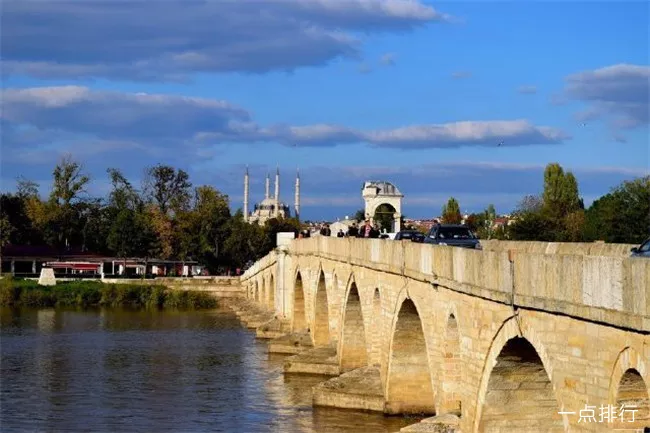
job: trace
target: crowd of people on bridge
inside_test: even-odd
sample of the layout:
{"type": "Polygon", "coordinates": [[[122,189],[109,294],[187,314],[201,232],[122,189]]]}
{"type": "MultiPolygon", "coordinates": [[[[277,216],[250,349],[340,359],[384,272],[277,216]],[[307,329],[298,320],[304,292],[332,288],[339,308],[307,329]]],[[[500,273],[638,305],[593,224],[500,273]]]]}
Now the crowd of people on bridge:
{"type": "MultiPolygon", "coordinates": [[[[341,238],[345,237],[368,238],[381,238],[381,230],[377,224],[371,224],[370,220],[365,220],[364,224],[357,226],[357,223],[352,223],[345,233],[342,228],[336,233],[336,237],[341,238]]],[[[332,232],[329,224],[324,224],[319,227],[318,233],[322,236],[332,236],[332,232]]],[[[312,235],[309,230],[305,229],[298,234],[298,238],[308,238],[312,235]]]]}

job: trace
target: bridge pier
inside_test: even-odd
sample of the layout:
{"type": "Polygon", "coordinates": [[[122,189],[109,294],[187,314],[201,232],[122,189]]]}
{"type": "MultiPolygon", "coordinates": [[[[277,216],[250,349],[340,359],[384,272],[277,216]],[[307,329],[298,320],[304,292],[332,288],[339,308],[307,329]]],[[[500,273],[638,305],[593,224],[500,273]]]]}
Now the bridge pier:
{"type": "Polygon", "coordinates": [[[379,412],[384,412],[384,397],[379,369],[374,367],[363,367],[342,374],[342,375],[324,382],[318,385],[313,388],[313,405],[337,408],[379,412]]]}
{"type": "Polygon", "coordinates": [[[270,340],[268,344],[268,352],[276,354],[291,354],[293,355],[298,354],[307,350],[313,348],[311,336],[306,331],[301,333],[290,333],[270,340]]]}
{"type": "Polygon", "coordinates": [[[256,338],[261,339],[273,339],[284,336],[289,332],[290,328],[290,322],[285,319],[282,319],[278,317],[274,317],[274,318],[260,325],[256,330],[256,338]]]}
{"type": "Polygon", "coordinates": [[[273,311],[272,311],[246,299],[233,299],[226,303],[226,304],[234,313],[239,319],[241,323],[249,329],[256,329],[273,319],[274,315],[273,311]]]}
{"type": "Polygon", "coordinates": [[[337,376],[340,372],[336,349],[329,347],[318,347],[304,351],[299,354],[290,357],[285,361],[284,368],[284,373],[291,373],[337,376]]]}
{"type": "Polygon", "coordinates": [[[460,425],[460,419],[458,416],[451,414],[441,415],[423,419],[421,422],[400,429],[400,432],[409,433],[460,433],[459,427],[460,425]]]}

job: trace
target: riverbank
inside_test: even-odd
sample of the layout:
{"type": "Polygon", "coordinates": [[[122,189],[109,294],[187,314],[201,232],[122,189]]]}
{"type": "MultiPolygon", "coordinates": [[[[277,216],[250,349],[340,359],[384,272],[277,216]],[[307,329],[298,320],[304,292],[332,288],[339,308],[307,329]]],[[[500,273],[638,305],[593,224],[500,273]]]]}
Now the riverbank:
{"type": "Polygon", "coordinates": [[[5,278],[0,280],[0,306],[50,307],[63,306],[69,306],[92,307],[97,306],[151,308],[170,308],[195,309],[216,308],[217,300],[208,293],[190,290],[173,290],[161,285],[141,284],[134,283],[128,284],[110,284],[94,281],[73,281],[60,283],[55,286],[40,286],[36,281],[5,278]]]}

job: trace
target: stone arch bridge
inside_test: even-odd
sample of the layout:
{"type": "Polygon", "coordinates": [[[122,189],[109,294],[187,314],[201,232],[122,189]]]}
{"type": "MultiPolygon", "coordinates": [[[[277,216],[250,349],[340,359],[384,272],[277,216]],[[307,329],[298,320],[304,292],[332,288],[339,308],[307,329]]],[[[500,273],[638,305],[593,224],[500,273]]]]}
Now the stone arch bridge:
{"type": "Polygon", "coordinates": [[[541,248],[538,243],[492,243],[482,251],[387,240],[319,237],[292,241],[255,263],[241,278],[249,298],[274,312],[288,334],[301,335],[315,348],[328,348],[337,377],[314,389],[314,404],[382,411],[388,414],[412,413],[445,415],[463,432],[562,432],[641,431],[650,425],[650,260],[631,258],[604,246],[597,251],[588,244],[554,244],[541,248]]]}

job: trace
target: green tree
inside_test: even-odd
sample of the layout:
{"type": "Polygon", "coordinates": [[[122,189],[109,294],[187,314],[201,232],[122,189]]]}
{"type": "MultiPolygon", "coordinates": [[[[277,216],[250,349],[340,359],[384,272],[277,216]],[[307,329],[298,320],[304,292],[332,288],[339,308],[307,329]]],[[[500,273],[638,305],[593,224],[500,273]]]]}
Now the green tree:
{"type": "Polygon", "coordinates": [[[118,213],[109,231],[107,242],[110,249],[119,257],[125,259],[130,256],[135,256],[137,252],[137,242],[136,240],[139,235],[135,220],[135,212],[127,208],[123,208],[118,213]]]}
{"type": "Polygon", "coordinates": [[[571,242],[580,242],[584,240],[585,228],[585,210],[579,209],[575,211],[568,214],[564,219],[563,225],[564,227],[564,233],[563,240],[571,242]]]}
{"type": "Polygon", "coordinates": [[[544,174],[544,182],[543,203],[544,209],[549,217],[557,219],[562,219],[571,213],[580,209],[580,200],[577,181],[571,172],[565,173],[562,167],[556,163],[547,164],[544,174]]]}
{"type": "Polygon", "coordinates": [[[293,232],[296,237],[301,229],[301,223],[295,218],[271,218],[266,221],[263,229],[264,233],[265,241],[262,245],[260,254],[265,255],[276,247],[276,239],[277,233],[284,232],[293,232]]]}
{"type": "Polygon", "coordinates": [[[590,240],[604,240],[608,242],[631,243],[641,243],[650,234],[650,175],[642,178],[624,182],[607,194],[592,203],[585,215],[586,223],[586,237],[590,240]]]}
{"type": "Polygon", "coordinates": [[[89,176],[83,173],[81,165],[69,156],[64,156],[54,170],[53,175],[53,185],[47,209],[50,220],[47,225],[49,229],[45,236],[54,244],[68,247],[73,245],[80,237],[81,230],[80,211],[81,196],[90,180],[89,176]]]}
{"type": "Polygon", "coordinates": [[[256,224],[250,224],[244,221],[242,212],[238,211],[229,221],[229,234],[224,244],[224,249],[228,259],[228,265],[241,268],[250,260],[254,261],[262,257],[263,248],[266,241],[265,235],[263,227],[256,224]]]}
{"type": "Polygon", "coordinates": [[[563,241],[581,241],[584,237],[584,229],[585,219],[582,209],[582,202],[579,196],[578,184],[574,175],[570,172],[565,172],[559,164],[553,163],[547,165],[544,172],[544,188],[541,199],[535,196],[528,196],[524,199],[515,213],[516,221],[508,228],[507,233],[513,240],[563,241]]]}
{"type": "Polygon", "coordinates": [[[174,247],[175,241],[174,236],[175,230],[173,222],[168,215],[164,214],[159,207],[153,204],[146,204],[142,212],[155,236],[155,241],[152,247],[153,255],[166,260],[174,258],[174,247]]]}
{"type": "Polygon", "coordinates": [[[493,239],[495,231],[493,227],[497,216],[495,208],[493,204],[489,204],[487,208],[482,212],[482,218],[480,218],[481,224],[479,227],[477,232],[479,237],[483,239],[493,239]]]}
{"type": "Polygon", "coordinates": [[[176,212],[188,209],[190,202],[192,185],[186,172],[180,169],[177,170],[170,166],[161,165],[157,165],[146,170],[144,186],[145,194],[150,202],[155,203],[163,214],[167,214],[171,211],[176,212]]]}
{"type": "Polygon", "coordinates": [[[111,207],[118,210],[127,209],[135,210],[143,202],[137,191],[118,169],[110,168],[106,170],[111,180],[112,188],[111,192],[109,195],[109,203],[111,207]]]}
{"type": "Polygon", "coordinates": [[[105,206],[102,199],[92,199],[80,203],[78,207],[81,231],[81,247],[82,251],[89,251],[97,253],[104,253],[108,252],[107,240],[112,221],[109,212],[109,208],[105,206]]]}
{"type": "Polygon", "coordinates": [[[11,223],[6,215],[0,215],[0,250],[6,245],[10,243],[11,235],[15,230],[11,223]]]}
{"type": "Polygon", "coordinates": [[[507,234],[510,239],[515,240],[555,241],[558,229],[557,224],[543,212],[544,205],[542,197],[532,195],[528,195],[522,199],[514,213],[514,223],[509,226],[507,230],[507,234]]]}
{"type": "Polygon", "coordinates": [[[462,216],[460,211],[460,207],[458,201],[452,196],[448,201],[446,205],[442,209],[442,218],[445,223],[450,224],[460,224],[462,220],[462,216]]]}
{"type": "Polygon", "coordinates": [[[229,197],[211,186],[202,186],[195,189],[195,198],[194,211],[198,219],[198,225],[197,229],[199,234],[198,245],[198,254],[214,268],[218,261],[223,248],[223,244],[228,234],[228,222],[230,218],[229,197]]]}
{"type": "Polygon", "coordinates": [[[521,212],[516,214],[516,220],[508,229],[508,235],[511,240],[527,240],[546,241],[548,242],[555,241],[558,227],[553,221],[545,216],[540,212],[521,212]]]}

